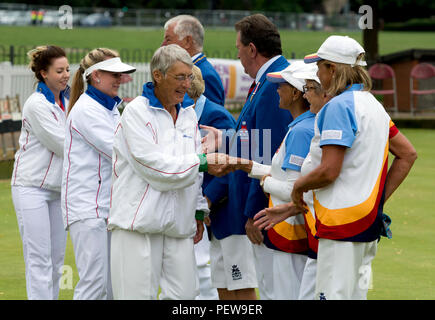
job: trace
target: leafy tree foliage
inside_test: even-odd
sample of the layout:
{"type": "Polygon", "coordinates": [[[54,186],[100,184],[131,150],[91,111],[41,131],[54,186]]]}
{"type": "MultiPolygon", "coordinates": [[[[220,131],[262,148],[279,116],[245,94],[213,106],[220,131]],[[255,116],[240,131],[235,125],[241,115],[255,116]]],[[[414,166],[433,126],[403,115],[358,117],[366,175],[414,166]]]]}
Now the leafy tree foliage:
{"type": "MultiPolygon", "coordinates": [[[[291,12],[317,12],[322,11],[321,1],[311,0],[123,0],[72,0],[67,3],[73,7],[97,7],[120,8],[124,7],[133,8],[198,9],[233,10],[268,11],[291,12]]],[[[379,16],[387,22],[404,21],[414,18],[429,18],[435,14],[435,1],[431,0],[378,0],[379,16]]],[[[45,5],[60,6],[67,2],[63,0],[0,0],[0,1],[5,2],[25,3],[35,5],[45,5]]],[[[360,6],[368,2],[364,0],[349,0],[352,11],[357,12],[360,6]]]]}

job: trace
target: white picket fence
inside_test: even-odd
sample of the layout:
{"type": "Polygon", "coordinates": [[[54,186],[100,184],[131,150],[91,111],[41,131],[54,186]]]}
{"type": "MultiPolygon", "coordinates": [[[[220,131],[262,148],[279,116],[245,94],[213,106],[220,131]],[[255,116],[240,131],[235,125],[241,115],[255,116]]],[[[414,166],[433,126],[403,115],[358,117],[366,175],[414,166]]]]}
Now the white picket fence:
{"type": "MultiPolygon", "coordinates": [[[[253,79],[244,73],[244,70],[239,60],[221,59],[208,59],[215,68],[219,74],[223,83],[226,96],[226,103],[225,107],[230,110],[237,109],[245,101],[246,95],[253,79]]],[[[30,69],[26,66],[20,65],[12,65],[8,62],[0,63],[0,98],[11,97],[18,95],[21,106],[36,88],[37,81],[30,69]]],[[[131,74],[133,80],[120,86],[119,96],[124,99],[128,100],[141,94],[142,90],[143,84],[151,80],[151,76],[149,68],[149,63],[132,63],[137,69],[135,73],[131,74]]],[[[70,67],[71,75],[69,84],[71,85],[74,73],[78,70],[78,65],[73,63],[70,67]]]]}
{"type": "MultiPolygon", "coordinates": [[[[33,73],[27,66],[17,65],[12,66],[8,63],[2,63],[0,66],[0,98],[19,96],[21,105],[25,102],[28,97],[33,93],[36,87],[37,81],[33,73]]],[[[149,69],[149,64],[135,64],[137,71],[132,76],[132,81],[121,86],[119,94],[121,98],[135,97],[142,92],[142,87],[144,83],[151,80],[149,69]]],[[[78,64],[70,65],[71,78],[69,82],[70,86],[73,78],[73,75],[78,69],[78,64]]]]}

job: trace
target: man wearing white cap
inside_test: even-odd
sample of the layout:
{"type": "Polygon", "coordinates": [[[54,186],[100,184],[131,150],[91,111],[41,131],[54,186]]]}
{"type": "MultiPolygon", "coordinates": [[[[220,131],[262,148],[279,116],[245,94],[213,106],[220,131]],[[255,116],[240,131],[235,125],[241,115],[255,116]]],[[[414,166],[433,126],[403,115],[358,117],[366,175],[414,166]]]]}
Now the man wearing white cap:
{"type": "MultiPolygon", "coordinates": [[[[314,196],[314,208],[316,215],[316,235],[319,239],[315,299],[366,299],[371,270],[371,263],[376,253],[378,239],[385,234],[383,207],[384,202],[409,172],[410,166],[404,176],[397,180],[397,166],[392,166],[388,172],[388,161],[389,141],[394,131],[390,130],[392,122],[382,105],[368,92],[371,88],[371,80],[366,70],[361,67],[367,64],[363,61],[364,49],[353,39],[342,36],[331,36],[322,44],[317,53],[306,57],[306,63],[317,62],[319,79],[323,88],[329,96],[333,97],[320,111],[316,117],[315,134],[311,144],[310,151],[313,171],[296,180],[292,193],[292,199],[295,207],[304,207],[303,193],[313,190],[314,196]],[[394,177],[391,182],[395,185],[387,188],[387,171],[389,176],[394,177]]],[[[396,160],[402,163],[404,153],[395,152],[396,160]]],[[[401,141],[405,151],[413,149],[409,143],[401,141]]],[[[409,162],[409,158],[404,161],[409,162]]]]}
{"type": "Polygon", "coordinates": [[[122,63],[117,52],[106,48],[99,48],[91,51],[82,59],[80,66],[74,77],[66,127],[61,197],[64,222],[65,228],[69,230],[74,249],[76,264],[80,279],[74,291],[74,299],[83,300],[89,300],[112,299],[109,262],[110,242],[110,234],[107,230],[107,220],[109,212],[112,174],[112,149],[114,133],[119,117],[118,105],[123,101],[117,96],[122,74],[134,72],[135,68],[129,65],[122,63]],[[84,93],[85,80],[88,87],[84,93]]]}

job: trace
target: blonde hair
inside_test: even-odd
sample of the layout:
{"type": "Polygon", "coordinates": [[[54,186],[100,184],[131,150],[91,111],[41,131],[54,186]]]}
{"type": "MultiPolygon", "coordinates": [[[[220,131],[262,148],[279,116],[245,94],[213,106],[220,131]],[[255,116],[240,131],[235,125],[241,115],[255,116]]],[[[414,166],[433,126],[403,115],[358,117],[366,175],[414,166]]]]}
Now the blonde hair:
{"type": "Polygon", "coordinates": [[[191,87],[187,90],[187,92],[190,98],[194,99],[194,100],[198,98],[204,93],[205,89],[205,83],[202,77],[202,75],[201,71],[198,67],[194,65],[192,69],[192,72],[194,76],[194,78],[191,83],[191,87]]]}
{"type": "MultiPolygon", "coordinates": [[[[363,85],[363,91],[370,91],[372,87],[372,81],[367,71],[363,66],[357,65],[352,66],[348,64],[339,63],[328,61],[324,62],[329,68],[331,64],[336,66],[335,71],[334,77],[331,79],[331,83],[328,89],[324,90],[328,95],[333,97],[340,94],[345,91],[347,87],[358,83],[363,85]]],[[[357,63],[365,57],[363,53],[357,57],[357,63]]]]}
{"type": "MultiPolygon", "coordinates": [[[[119,57],[119,53],[114,50],[106,48],[96,48],[91,51],[81,60],[79,68],[75,74],[72,83],[69,104],[68,115],[70,113],[74,105],[80,96],[84,91],[84,84],[83,75],[86,69],[99,62],[103,61],[108,58],[112,58],[119,57]]],[[[91,84],[91,78],[89,75],[86,80],[87,84],[91,84]]]]}

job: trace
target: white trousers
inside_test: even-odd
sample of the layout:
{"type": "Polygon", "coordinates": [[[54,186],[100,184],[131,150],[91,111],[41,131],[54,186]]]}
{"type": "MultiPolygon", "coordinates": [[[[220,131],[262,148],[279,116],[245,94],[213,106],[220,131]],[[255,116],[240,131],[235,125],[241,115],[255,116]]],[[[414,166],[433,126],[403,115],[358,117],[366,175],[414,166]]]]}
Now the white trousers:
{"type": "Polygon", "coordinates": [[[206,226],[204,224],[204,231],[202,240],[195,245],[194,244],[194,249],[196,261],[196,266],[198,274],[199,280],[199,286],[200,294],[196,298],[196,300],[219,300],[217,289],[212,286],[211,276],[210,257],[210,243],[206,226]]]}
{"type": "Polygon", "coordinates": [[[273,272],[271,272],[271,267],[273,264],[274,250],[267,247],[263,244],[259,245],[253,244],[253,247],[255,266],[258,284],[259,295],[261,300],[274,300],[274,286],[273,272]]]}
{"type": "Polygon", "coordinates": [[[112,295],[110,273],[110,259],[109,255],[110,249],[110,234],[107,230],[106,220],[102,218],[95,218],[76,221],[69,226],[70,235],[74,250],[76,264],[79,276],[79,280],[74,290],[74,300],[108,300],[112,299],[112,295]]]}
{"type": "Polygon", "coordinates": [[[308,257],[305,265],[301,282],[300,289],[298,300],[313,300],[315,297],[316,274],[317,266],[317,259],[313,259],[308,257]]]}
{"type": "Polygon", "coordinates": [[[196,264],[192,238],[175,238],[166,236],[162,234],[143,234],[138,232],[116,229],[112,231],[111,258],[112,282],[114,299],[145,300],[153,300],[157,299],[158,290],[160,285],[161,291],[159,298],[163,300],[193,300],[199,293],[199,282],[196,270],[196,264]]]}
{"type": "Polygon", "coordinates": [[[315,299],[346,300],[365,300],[370,283],[371,273],[371,263],[376,254],[377,248],[377,240],[370,242],[354,242],[338,241],[326,239],[319,239],[316,282],[315,299]]]}
{"type": "Polygon", "coordinates": [[[29,300],[46,300],[57,299],[59,294],[59,283],[61,275],[61,267],[63,266],[67,236],[67,232],[64,230],[60,200],[60,193],[35,187],[22,187],[12,186],[12,197],[17,217],[19,229],[23,244],[23,250],[25,266],[25,272],[27,296],[29,300]]]}
{"type": "Polygon", "coordinates": [[[307,259],[306,255],[297,254],[284,252],[276,250],[273,250],[273,269],[272,273],[273,283],[273,299],[278,300],[297,300],[299,296],[305,266],[307,259]]]}

